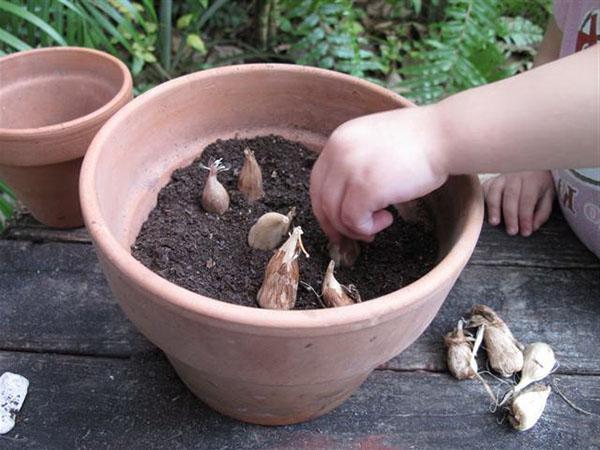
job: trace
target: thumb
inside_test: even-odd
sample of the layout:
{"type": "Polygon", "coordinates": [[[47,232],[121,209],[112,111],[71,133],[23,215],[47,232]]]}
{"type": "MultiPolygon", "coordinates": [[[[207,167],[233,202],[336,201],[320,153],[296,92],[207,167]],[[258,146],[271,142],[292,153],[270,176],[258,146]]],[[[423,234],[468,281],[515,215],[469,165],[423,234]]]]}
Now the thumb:
{"type": "Polygon", "coordinates": [[[363,196],[354,196],[347,193],[343,200],[340,212],[340,220],[345,228],[351,232],[351,234],[360,236],[362,240],[371,241],[374,235],[391,225],[393,221],[393,217],[391,213],[382,208],[373,208],[368,200],[363,196]]]}

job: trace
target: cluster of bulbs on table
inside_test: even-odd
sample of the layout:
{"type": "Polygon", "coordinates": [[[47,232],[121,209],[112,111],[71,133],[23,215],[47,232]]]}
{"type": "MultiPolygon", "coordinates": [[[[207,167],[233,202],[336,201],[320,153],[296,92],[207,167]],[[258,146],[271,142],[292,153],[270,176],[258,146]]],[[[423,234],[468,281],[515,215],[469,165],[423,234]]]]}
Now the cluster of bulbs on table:
{"type": "Polygon", "coordinates": [[[550,375],[557,366],[556,358],[551,347],[547,343],[537,342],[525,346],[516,339],[507,325],[493,309],[485,305],[478,304],[473,306],[470,312],[470,318],[466,321],[460,320],[456,328],[445,336],[444,341],[448,348],[447,365],[452,375],[459,380],[472,379],[480,379],[492,399],[495,408],[505,405],[509,421],[516,430],[524,431],[533,427],[541,417],[551,390],[550,386],[538,382],[550,375]],[[504,378],[511,378],[520,372],[520,380],[509,389],[499,401],[481,376],[478,367],[476,356],[483,341],[491,369],[504,378]],[[469,331],[465,331],[463,327],[477,330],[475,337],[469,331]]]}

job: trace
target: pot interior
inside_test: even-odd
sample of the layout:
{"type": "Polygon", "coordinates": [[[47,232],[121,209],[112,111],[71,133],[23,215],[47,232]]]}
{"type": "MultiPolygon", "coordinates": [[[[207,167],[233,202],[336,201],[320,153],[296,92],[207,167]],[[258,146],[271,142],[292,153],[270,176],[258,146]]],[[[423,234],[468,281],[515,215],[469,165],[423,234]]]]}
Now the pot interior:
{"type": "MultiPolygon", "coordinates": [[[[136,99],[110,121],[93,145],[100,146],[94,177],[96,195],[105,224],[116,239],[128,252],[143,223],[156,203],[158,192],[168,182],[173,171],[192,162],[205,146],[217,139],[254,137],[259,135],[278,134],[288,139],[297,141],[318,152],[332,131],[343,122],[361,115],[408,106],[408,102],[387,91],[345,76],[324,71],[291,69],[285,66],[245,66],[203,72],[172,81],[136,99]]],[[[472,196],[472,187],[466,177],[454,178],[426,199],[436,218],[436,227],[440,245],[440,260],[452,248],[465,224],[466,215],[461,212],[472,196]]]]}
{"type": "Polygon", "coordinates": [[[116,63],[100,54],[74,49],[53,48],[48,50],[19,53],[0,59],[1,82],[0,87],[0,128],[11,129],[27,129],[44,127],[70,121],[89,114],[105,105],[118,93],[125,81],[123,72],[116,63]]]}

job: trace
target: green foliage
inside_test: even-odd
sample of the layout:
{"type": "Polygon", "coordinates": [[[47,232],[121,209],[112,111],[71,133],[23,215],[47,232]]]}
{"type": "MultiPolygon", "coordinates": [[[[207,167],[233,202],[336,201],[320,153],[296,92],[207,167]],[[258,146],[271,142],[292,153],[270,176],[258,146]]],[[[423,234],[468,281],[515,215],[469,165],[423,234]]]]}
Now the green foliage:
{"type": "Polygon", "coordinates": [[[499,45],[508,61],[510,65],[509,70],[510,74],[521,72],[530,69],[533,63],[533,58],[537,52],[537,47],[543,38],[544,30],[540,27],[527,19],[518,16],[516,17],[502,17],[498,33],[500,39],[499,45]]]}
{"type": "Polygon", "coordinates": [[[6,224],[7,220],[11,217],[13,212],[16,205],[16,199],[10,188],[0,180],[0,232],[3,230],[6,224]]]}
{"type": "Polygon", "coordinates": [[[149,77],[146,72],[138,81],[142,86],[150,78],[150,86],[156,82],[168,79],[189,68],[186,64],[198,62],[194,58],[195,53],[203,58],[207,51],[201,32],[208,21],[228,0],[191,0],[174,4],[169,0],[164,0],[160,3],[164,8],[157,12],[153,0],[140,0],[136,2],[129,0],[26,0],[20,5],[4,0],[0,0],[0,54],[23,50],[39,46],[66,45],[96,48],[111,53],[126,62],[135,76],[140,75],[148,65],[154,69],[149,77]],[[172,24],[178,25],[173,31],[172,24]],[[172,50],[173,43],[177,50],[172,50]]]}
{"type": "Polygon", "coordinates": [[[333,1],[313,0],[280,0],[279,33],[274,47],[278,53],[298,63],[333,69],[376,81],[400,92],[420,103],[429,103],[465,89],[498,80],[529,68],[544,31],[537,23],[547,21],[549,0],[438,0],[424,2],[417,0],[337,0],[333,1]],[[529,8],[531,18],[518,15],[519,7],[537,3],[537,9],[529,8]]]}
{"type": "Polygon", "coordinates": [[[280,28],[285,36],[284,40],[289,46],[288,55],[298,63],[337,70],[361,77],[365,77],[371,71],[383,71],[382,65],[368,45],[361,19],[364,14],[362,10],[353,7],[353,0],[337,0],[333,1],[315,0],[286,0],[281,3],[281,16],[279,20],[280,28]]]}
{"type": "Polygon", "coordinates": [[[58,45],[73,45],[97,48],[112,53],[127,62],[135,77],[137,93],[180,74],[218,65],[242,62],[269,61],[287,61],[333,69],[379,82],[420,102],[432,102],[455,92],[502,78],[529,68],[542,36],[542,25],[547,21],[552,0],[273,0],[234,1],[222,0],[23,0],[20,5],[11,0],[0,0],[0,54],[39,46],[58,45]]]}
{"type": "Polygon", "coordinates": [[[501,3],[501,13],[503,16],[514,17],[521,17],[531,22],[541,28],[545,29],[550,15],[552,14],[552,0],[503,0],[501,3]]]}
{"type": "MultiPolygon", "coordinates": [[[[531,57],[535,52],[534,48],[542,39],[542,29],[523,17],[509,18],[501,16],[500,0],[448,0],[444,13],[444,21],[431,25],[428,37],[420,41],[414,42],[409,55],[412,61],[406,61],[400,72],[405,78],[399,88],[418,103],[428,103],[436,101],[446,96],[468,88],[492,82],[511,75],[524,68],[522,64],[511,62],[516,53],[528,52],[531,57]]],[[[526,67],[530,62],[530,58],[526,58],[526,67]]]]}
{"type": "Polygon", "coordinates": [[[105,50],[127,61],[135,74],[142,70],[145,63],[152,63],[156,61],[154,53],[158,27],[156,14],[151,0],[143,0],[144,6],[125,0],[58,0],[50,2],[46,0],[28,0],[21,6],[10,4],[11,8],[6,7],[6,2],[1,0],[0,7],[3,13],[0,17],[0,29],[4,33],[4,38],[0,34],[0,50],[7,52],[14,50],[22,50],[39,46],[64,45],[90,47],[105,50]],[[15,42],[6,36],[18,37],[24,45],[15,42]]]}

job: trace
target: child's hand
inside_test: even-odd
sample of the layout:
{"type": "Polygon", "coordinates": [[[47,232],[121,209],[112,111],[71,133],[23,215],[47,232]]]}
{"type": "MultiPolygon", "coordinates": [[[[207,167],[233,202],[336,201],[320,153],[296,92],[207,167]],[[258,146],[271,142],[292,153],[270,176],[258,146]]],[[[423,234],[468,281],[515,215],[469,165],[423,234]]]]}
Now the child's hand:
{"type": "Polygon", "coordinates": [[[501,218],[501,210],[507,233],[515,236],[519,231],[522,236],[529,236],[548,220],[551,212],[554,193],[554,185],[550,171],[535,171],[533,172],[521,172],[504,174],[485,181],[483,185],[488,211],[488,220],[491,225],[499,225],[501,218]]]}
{"type": "Polygon", "coordinates": [[[391,204],[399,203],[423,196],[443,184],[447,177],[443,166],[441,144],[442,140],[437,118],[430,108],[408,108],[365,116],[347,122],[334,131],[313,168],[310,187],[313,210],[325,233],[334,241],[338,241],[341,235],[368,241],[373,239],[374,235],[391,224],[393,220],[392,215],[384,209],[391,204]]]}

